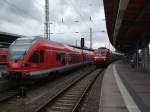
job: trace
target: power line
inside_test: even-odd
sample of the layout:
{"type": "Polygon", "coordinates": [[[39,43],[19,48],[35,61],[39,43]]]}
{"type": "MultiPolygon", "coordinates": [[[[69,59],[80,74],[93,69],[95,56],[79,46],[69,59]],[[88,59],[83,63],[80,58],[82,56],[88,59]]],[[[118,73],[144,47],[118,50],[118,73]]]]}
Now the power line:
{"type": "MultiPolygon", "coordinates": [[[[80,13],[80,12],[74,4],[72,0],[67,0],[72,7],[73,9],[74,7],[75,12],[79,15],[83,22],[84,21],[86,20],[82,18],[84,18],[80,13]]],[[[89,21],[93,23],[94,24],[93,20],[92,22],[92,17],[90,15],[89,17],[89,21]]],[[[87,24],[86,22],[87,26],[90,26],[87,24]]],[[[78,5],[77,4],[77,6],[78,6],[78,5]]]]}
{"type": "MultiPolygon", "coordinates": [[[[90,34],[90,32],[61,32],[59,33],[49,33],[52,34],[76,34],[74,33],[79,34],[80,34],[83,33],[81,34],[87,33],[85,34],[90,34]]],[[[92,33],[103,33],[103,31],[92,31],[92,33]]]]}
{"type": "MultiPolygon", "coordinates": [[[[73,0],[66,0],[72,7],[77,14],[77,16],[78,14],[83,22],[84,20],[82,16],[79,12],[78,10],[72,1],[73,0]]],[[[87,24],[86,22],[87,26],[90,26],[87,24]]]]}

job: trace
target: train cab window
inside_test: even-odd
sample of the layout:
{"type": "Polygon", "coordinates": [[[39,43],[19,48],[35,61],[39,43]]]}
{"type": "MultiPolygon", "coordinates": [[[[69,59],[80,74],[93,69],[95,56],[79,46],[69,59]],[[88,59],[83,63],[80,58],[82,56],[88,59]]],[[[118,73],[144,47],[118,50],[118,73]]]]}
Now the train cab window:
{"type": "Polygon", "coordinates": [[[40,63],[43,63],[44,61],[44,50],[40,50],[40,63]]]}
{"type": "Polygon", "coordinates": [[[29,62],[35,63],[39,63],[39,52],[38,51],[34,51],[34,52],[29,60],[29,62]]]}

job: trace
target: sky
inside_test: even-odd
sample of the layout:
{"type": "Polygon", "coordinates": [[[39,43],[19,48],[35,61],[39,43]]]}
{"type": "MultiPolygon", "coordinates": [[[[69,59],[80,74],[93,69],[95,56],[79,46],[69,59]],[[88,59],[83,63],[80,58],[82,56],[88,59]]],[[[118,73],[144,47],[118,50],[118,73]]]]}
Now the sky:
{"type": "MultiPolygon", "coordinates": [[[[63,43],[68,44],[76,45],[76,40],[79,47],[80,43],[80,38],[85,38],[85,46],[89,47],[90,41],[90,28],[92,28],[93,34],[92,32],[93,42],[93,48],[104,47],[110,48],[113,49],[109,43],[109,41],[106,28],[104,11],[103,6],[103,0],[49,0],[50,10],[49,9],[50,17],[50,27],[50,31],[52,34],[50,36],[51,40],[63,43]],[[80,33],[75,33],[75,32],[79,32],[80,33]],[[63,18],[63,23],[62,21],[63,18]],[[77,21],[79,22],[74,22],[77,21]]],[[[29,36],[39,35],[42,36],[44,35],[45,11],[44,7],[45,3],[45,0],[0,0],[0,31],[29,36]]]]}

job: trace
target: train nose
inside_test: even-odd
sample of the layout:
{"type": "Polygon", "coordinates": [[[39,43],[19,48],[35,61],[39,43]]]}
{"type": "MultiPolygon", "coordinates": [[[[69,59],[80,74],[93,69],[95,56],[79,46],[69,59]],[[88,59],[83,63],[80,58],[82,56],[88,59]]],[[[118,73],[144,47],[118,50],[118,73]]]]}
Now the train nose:
{"type": "Polygon", "coordinates": [[[20,64],[16,63],[12,63],[11,66],[13,68],[19,68],[20,66],[20,64]]]}
{"type": "Polygon", "coordinates": [[[13,61],[15,62],[10,62],[9,65],[9,67],[14,68],[20,68],[21,66],[21,62],[19,62],[13,61]]]}

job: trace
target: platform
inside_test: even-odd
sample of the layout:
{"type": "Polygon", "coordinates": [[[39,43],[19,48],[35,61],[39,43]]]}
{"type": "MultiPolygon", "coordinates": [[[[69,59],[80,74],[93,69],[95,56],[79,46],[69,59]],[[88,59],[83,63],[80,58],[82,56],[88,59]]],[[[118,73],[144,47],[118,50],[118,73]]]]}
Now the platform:
{"type": "Polygon", "coordinates": [[[118,62],[111,64],[107,69],[104,76],[101,94],[100,112],[150,112],[150,74],[143,73],[138,71],[138,70],[131,68],[129,64],[125,62],[121,61],[118,61],[118,62]]]}

